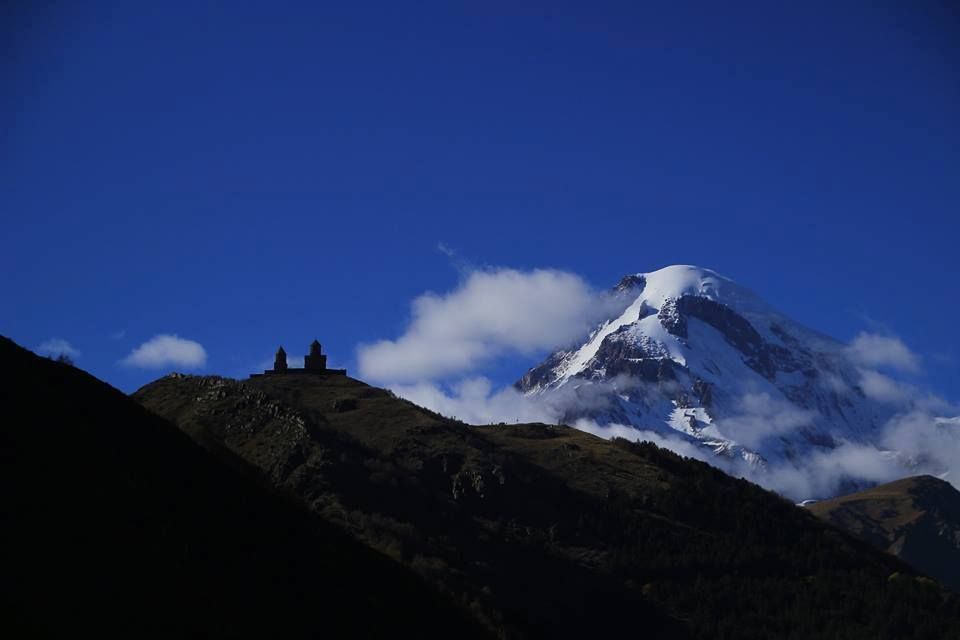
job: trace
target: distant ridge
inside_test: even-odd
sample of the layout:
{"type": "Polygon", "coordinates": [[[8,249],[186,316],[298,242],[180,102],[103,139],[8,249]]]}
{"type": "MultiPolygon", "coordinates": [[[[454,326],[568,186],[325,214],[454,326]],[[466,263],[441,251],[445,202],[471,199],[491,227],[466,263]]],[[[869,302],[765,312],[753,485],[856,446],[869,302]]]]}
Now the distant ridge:
{"type": "Polygon", "coordinates": [[[819,517],[886,551],[899,557],[918,569],[936,578],[960,593],[960,492],[949,483],[931,476],[916,476],[877,486],[867,490],[811,504],[808,508],[819,517]]]}

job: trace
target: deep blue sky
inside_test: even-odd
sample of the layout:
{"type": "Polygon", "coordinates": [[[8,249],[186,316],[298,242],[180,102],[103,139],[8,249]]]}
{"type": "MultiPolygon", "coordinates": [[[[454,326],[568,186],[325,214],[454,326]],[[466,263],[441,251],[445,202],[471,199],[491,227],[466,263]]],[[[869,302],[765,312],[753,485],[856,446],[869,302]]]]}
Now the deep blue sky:
{"type": "MultiPolygon", "coordinates": [[[[116,366],[131,349],[157,333],[173,333],[202,342],[211,356],[206,370],[237,376],[270,355],[280,340],[294,353],[319,336],[335,363],[353,367],[357,343],[399,335],[417,293],[454,288],[459,275],[437,246],[440,241],[476,265],[561,268],[606,288],[624,274],[681,262],[708,266],[739,280],[800,321],[845,341],[862,329],[894,332],[925,358],[924,383],[960,401],[958,317],[960,204],[960,21],[950,2],[736,3],[550,3],[550,8],[515,2],[335,3],[101,3],[25,3],[0,19],[0,211],[3,217],[0,296],[0,331],[31,348],[54,336],[68,340],[83,353],[77,364],[128,391],[157,375],[116,366]]],[[[493,367],[497,380],[513,380],[531,363],[520,358],[493,367]]]]}

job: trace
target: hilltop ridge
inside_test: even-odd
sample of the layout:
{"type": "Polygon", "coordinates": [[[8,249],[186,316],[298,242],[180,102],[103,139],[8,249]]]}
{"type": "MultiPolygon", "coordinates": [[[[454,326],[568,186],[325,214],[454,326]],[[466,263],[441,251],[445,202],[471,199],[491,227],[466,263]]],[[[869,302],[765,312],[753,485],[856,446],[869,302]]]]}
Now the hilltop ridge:
{"type": "Polygon", "coordinates": [[[474,427],[445,418],[350,377],[268,376],[244,381],[180,375],[162,378],[136,392],[135,398],[209,446],[222,446],[252,462],[277,485],[296,492],[315,514],[409,567],[466,604],[482,623],[504,637],[571,637],[641,628],[652,637],[752,638],[789,637],[933,637],[960,628],[960,607],[954,598],[898,560],[853,540],[782,498],[703,463],[681,457],[651,445],[605,440],[569,427],[535,424],[474,427]],[[877,612],[865,619],[854,611],[877,612]]]}
{"type": "Polygon", "coordinates": [[[222,447],[212,456],[170,423],[148,411],[121,392],[70,365],[39,357],[0,337],[0,404],[8,414],[0,423],[0,442],[3,501],[0,591],[5,631],[12,637],[65,637],[79,634],[101,637],[262,637],[307,638],[321,635],[395,637],[397,627],[421,637],[484,636],[463,610],[401,566],[353,540],[338,529],[311,516],[295,496],[274,487],[241,458],[222,447]]]}

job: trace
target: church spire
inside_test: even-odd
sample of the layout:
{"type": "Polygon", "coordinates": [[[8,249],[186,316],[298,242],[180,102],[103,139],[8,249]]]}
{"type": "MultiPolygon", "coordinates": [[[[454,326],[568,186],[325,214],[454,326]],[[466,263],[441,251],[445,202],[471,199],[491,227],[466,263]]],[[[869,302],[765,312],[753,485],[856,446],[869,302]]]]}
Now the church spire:
{"type": "Polygon", "coordinates": [[[285,351],[281,345],[276,354],[275,358],[274,367],[274,371],[284,371],[288,369],[287,360],[287,355],[285,351]]]}
{"type": "Polygon", "coordinates": [[[308,374],[322,376],[338,375],[342,376],[346,375],[346,369],[327,369],[327,356],[323,354],[320,342],[314,339],[309,347],[309,352],[304,358],[303,368],[288,366],[286,351],[281,345],[276,352],[273,369],[266,370],[261,374],[251,374],[252,379],[262,376],[308,374]]]}
{"type": "Polygon", "coordinates": [[[316,339],[311,343],[309,353],[305,358],[304,369],[312,371],[326,371],[326,356],[322,354],[321,344],[316,339]]]}

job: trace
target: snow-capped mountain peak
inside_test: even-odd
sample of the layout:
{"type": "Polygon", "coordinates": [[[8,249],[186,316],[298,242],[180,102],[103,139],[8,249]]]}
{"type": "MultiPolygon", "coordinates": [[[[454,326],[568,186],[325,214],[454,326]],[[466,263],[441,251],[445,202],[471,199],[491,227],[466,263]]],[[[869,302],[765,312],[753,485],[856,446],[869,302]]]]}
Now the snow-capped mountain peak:
{"type": "Polygon", "coordinates": [[[889,408],[869,399],[860,388],[860,372],[843,344],[812,331],[785,317],[747,288],[711,270],[688,265],[675,265],[651,272],[626,275],[613,291],[624,298],[623,312],[600,323],[581,343],[552,354],[540,365],[528,371],[516,385],[527,394],[576,394],[584,401],[570,403],[569,422],[585,417],[595,422],[627,424],[646,430],[665,431],[714,448],[715,452],[761,464],[764,460],[790,458],[810,448],[831,448],[841,441],[868,440],[891,414],[889,408]]]}
{"type": "Polygon", "coordinates": [[[648,273],[638,273],[631,277],[643,283],[641,295],[648,305],[658,309],[670,298],[676,299],[686,295],[703,297],[726,305],[743,312],[767,312],[771,310],[765,302],[750,290],[723,276],[712,270],[690,265],[673,265],[648,273]]]}

